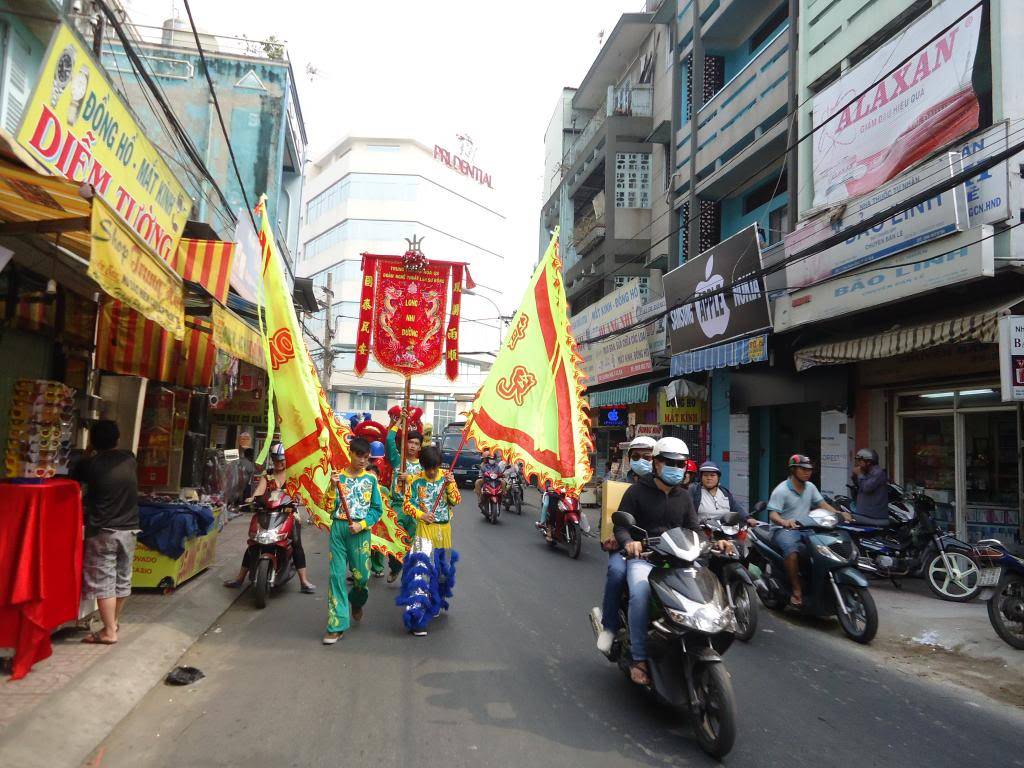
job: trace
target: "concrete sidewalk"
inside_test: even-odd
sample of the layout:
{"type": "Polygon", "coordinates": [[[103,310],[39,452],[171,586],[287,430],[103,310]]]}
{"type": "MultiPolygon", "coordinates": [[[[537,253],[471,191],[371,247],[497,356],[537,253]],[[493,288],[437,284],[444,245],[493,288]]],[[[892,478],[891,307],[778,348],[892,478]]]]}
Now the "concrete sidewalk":
{"type": "Polygon", "coordinates": [[[180,657],[238,597],[240,592],[223,588],[222,581],[236,574],[246,542],[249,517],[244,515],[228,522],[219,534],[214,565],[169,595],[154,591],[134,593],[124,609],[119,643],[109,646],[81,644],[82,632],[62,631],[53,637],[53,656],[35,665],[22,681],[0,681],[0,766],[77,768],[153,686],[159,683],[180,657]]]}

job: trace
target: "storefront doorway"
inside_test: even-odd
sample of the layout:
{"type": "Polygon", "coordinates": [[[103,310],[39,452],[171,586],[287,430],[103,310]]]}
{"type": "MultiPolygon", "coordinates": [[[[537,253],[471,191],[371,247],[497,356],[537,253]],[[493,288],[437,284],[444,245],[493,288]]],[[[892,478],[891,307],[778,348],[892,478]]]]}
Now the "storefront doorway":
{"type": "Polygon", "coordinates": [[[1007,542],[1020,540],[1020,514],[1021,484],[1019,421],[1018,406],[1001,403],[998,385],[925,392],[907,393],[896,396],[896,424],[895,479],[910,489],[920,489],[937,502],[937,519],[954,526],[959,535],[973,541],[983,538],[998,538],[1007,542]]]}
{"type": "MultiPolygon", "coordinates": [[[[761,500],[767,500],[772,489],[788,476],[788,459],[795,453],[801,453],[809,456],[819,468],[821,436],[821,403],[814,402],[750,408],[750,445],[751,503],[761,500]]],[[[817,483],[819,474],[817,469],[813,480],[817,483]]]]}

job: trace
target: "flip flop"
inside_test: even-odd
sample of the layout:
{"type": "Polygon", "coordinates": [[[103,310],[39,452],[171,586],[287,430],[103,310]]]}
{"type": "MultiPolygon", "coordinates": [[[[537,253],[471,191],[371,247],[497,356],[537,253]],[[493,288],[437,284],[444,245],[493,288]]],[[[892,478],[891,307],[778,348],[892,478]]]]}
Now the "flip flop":
{"type": "Polygon", "coordinates": [[[795,597],[791,597],[789,603],[791,607],[798,608],[802,608],[803,604],[802,599],[798,601],[795,597]]]}
{"type": "Polygon", "coordinates": [[[638,664],[632,664],[630,671],[630,679],[636,684],[643,686],[649,686],[651,682],[648,673],[643,667],[638,664]]]}
{"type": "Polygon", "coordinates": [[[91,632],[86,637],[82,638],[81,642],[87,644],[113,645],[119,641],[113,640],[107,640],[102,638],[98,632],[91,632]]]}

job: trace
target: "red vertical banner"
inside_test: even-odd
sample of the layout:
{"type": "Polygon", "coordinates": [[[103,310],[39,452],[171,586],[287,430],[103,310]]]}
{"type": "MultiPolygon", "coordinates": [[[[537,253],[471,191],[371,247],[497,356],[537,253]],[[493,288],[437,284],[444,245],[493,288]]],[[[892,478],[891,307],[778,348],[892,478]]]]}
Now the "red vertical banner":
{"type": "Polygon", "coordinates": [[[445,361],[446,374],[450,381],[455,381],[458,376],[458,355],[459,323],[461,315],[461,304],[463,285],[463,266],[456,264],[451,267],[452,283],[451,287],[450,316],[446,334],[445,361]]]}
{"type": "Polygon", "coordinates": [[[370,255],[364,255],[362,264],[363,270],[362,287],[360,301],[354,368],[356,374],[361,375],[365,372],[370,355],[373,318],[374,296],[376,280],[376,269],[377,259],[370,255]]]}

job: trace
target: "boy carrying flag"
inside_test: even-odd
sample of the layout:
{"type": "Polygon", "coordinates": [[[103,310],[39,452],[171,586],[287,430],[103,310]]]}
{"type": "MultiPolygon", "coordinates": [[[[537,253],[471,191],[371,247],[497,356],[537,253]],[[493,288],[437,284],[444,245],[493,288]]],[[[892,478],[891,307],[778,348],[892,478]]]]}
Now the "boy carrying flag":
{"type": "Polygon", "coordinates": [[[375,475],[367,471],[370,459],[370,445],[364,438],[354,438],[349,445],[351,462],[336,478],[337,493],[330,532],[330,542],[327,632],[322,640],[324,645],[335,645],[350,625],[350,608],[352,620],[361,621],[368,593],[371,528],[383,515],[383,504],[379,484],[375,475]],[[350,571],[353,579],[351,591],[346,590],[346,576],[350,571]]]}
{"type": "MultiPolygon", "coordinates": [[[[408,492],[407,484],[408,478],[417,476],[422,470],[420,462],[420,454],[423,438],[420,432],[413,430],[407,431],[405,443],[405,475],[401,474],[402,454],[399,446],[401,425],[409,419],[405,408],[399,410],[399,418],[393,421],[386,438],[386,448],[387,458],[392,468],[392,484],[391,491],[392,507],[396,511],[399,524],[411,537],[415,537],[416,529],[415,519],[407,516],[403,509],[404,499],[408,492]]],[[[388,556],[390,572],[388,578],[389,584],[397,580],[404,565],[394,557],[388,556]]],[[[375,552],[372,558],[372,566],[375,573],[382,573],[384,568],[384,557],[375,552]]]]}

